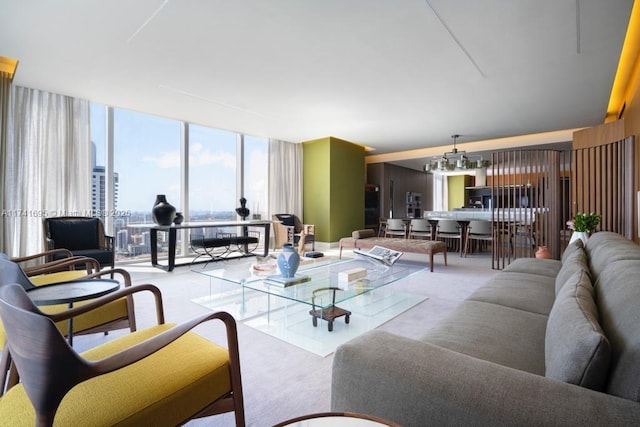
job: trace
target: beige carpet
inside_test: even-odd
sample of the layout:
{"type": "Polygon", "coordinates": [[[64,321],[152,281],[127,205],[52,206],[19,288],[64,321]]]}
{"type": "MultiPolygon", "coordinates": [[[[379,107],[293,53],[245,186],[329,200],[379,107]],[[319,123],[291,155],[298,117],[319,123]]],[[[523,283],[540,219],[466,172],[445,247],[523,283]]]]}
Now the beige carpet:
{"type": "MultiPolygon", "coordinates": [[[[238,321],[246,417],[248,426],[262,427],[305,414],[330,410],[330,391],[332,355],[322,357],[267,335],[238,321]]],[[[417,338],[450,312],[466,297],[496,272],[492,270],[490,254],[484,253],[461,258],[456,254],[449,254],[449,265],[445,267],[440,256],[436,256],[434,273],[426,271],[389,285],[391,290],[425,296],[426,300],[382,325],[378,328],[404,336],[417,338]]],[[[167,322],[181,322],[208,310],[190,300],[209,293],[209,278],[190,271],[188,267],[180,267],[170,273],[147,266],[122,266],[132,273],[134,284],[153,283],[162,289],[167,322]]],[[[154,323],[154,311],[151,298],[142,295],[136,298],[136,311],[139,328],[154,323]]],[[[75,347],[81,350],[98,344],[121,334],[117,331],[106,337],[101,335],[79,336],[74,339],[75,347]]],[[[233,416],[228,414],[191,421],[190,426],[233,426],[233,416]]],[[[197,329],[198,333],[219,343],[225,343],[221,325],[210,323],[197,329]]],[[[225,261],[219,264],[230,263],[235,261],[225,261]]]]}

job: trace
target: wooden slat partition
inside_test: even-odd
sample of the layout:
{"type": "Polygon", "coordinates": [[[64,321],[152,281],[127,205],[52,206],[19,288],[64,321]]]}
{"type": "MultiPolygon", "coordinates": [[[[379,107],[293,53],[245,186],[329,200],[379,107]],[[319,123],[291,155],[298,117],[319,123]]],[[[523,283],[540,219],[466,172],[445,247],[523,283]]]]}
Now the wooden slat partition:
{"type": "Polygon", "coordinates": [[[594,145],[572,150],[572,216],[579,212],[595,212],[603,216],[598,230],[612,231],[633,239],[634,233],[634,223],[636,219],[635,195],[637,190],[635,186],[636,178],[635,164],[638,153],[637,143],[634,137],[628,137],[621,140],[598,146],[594,145]]]}
{"type": "Polygon", "coordinates": [[[517,150],[492,153],[491,179],[490,183],[492,199],[494,203],[492,214],[494,238],[493,253],[493,269],[501,269],[517,258],[533,257],[539,245],[547,245],[555,259],[559,259],[564,225],[569,215],[569,190],[563,184],[569,164],[568,153],[551,150],[517,150]]]}

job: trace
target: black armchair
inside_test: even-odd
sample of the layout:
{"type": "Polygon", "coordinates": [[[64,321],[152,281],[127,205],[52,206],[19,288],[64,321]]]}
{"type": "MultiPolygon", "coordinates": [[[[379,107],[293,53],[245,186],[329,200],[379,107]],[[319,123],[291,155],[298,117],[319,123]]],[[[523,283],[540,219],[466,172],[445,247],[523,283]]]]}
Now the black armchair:
{"type": "Polygon", "coordinates": [[[49,250],[63,248],[68,249],[75,256],[80,256],[89,257],[97,260],[101,267],[107,266],[113,269],[115,266],[115,248],[112,236],[105,235],[104,226],[102,222],[99,218],[89,217],[52,217],[43,219],[45,246],[45,250],[49,250]]]}

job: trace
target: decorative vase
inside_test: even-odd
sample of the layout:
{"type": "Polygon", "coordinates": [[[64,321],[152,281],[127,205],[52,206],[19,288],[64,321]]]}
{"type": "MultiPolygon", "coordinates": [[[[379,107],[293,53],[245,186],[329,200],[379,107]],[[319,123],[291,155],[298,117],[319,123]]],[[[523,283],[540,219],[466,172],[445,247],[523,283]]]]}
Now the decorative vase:
{"type": "Polygon", "coordinates": [[[152,216],[153,220],[156,224],[161,225],[168,226],[172,224],[176,216],[176,208],[167,201],[165,195],[157,195],[155,203],[152,209],[152,216]]]}
{"type": "Polygon", "coordinates": [[[282,251],[278,257],[277,263],[280,270],[282,276],[288,278],[294,277],[300,263],[300,259],[299,255],[295,250],[293,246],[289,244],[285,244],[282,251]]]}
{"type": "Polygon", "coordinates": [[[540,245],[535,255],[536,258],[541,259],[552,259],[552,255],[547,246],[540,245]]]}
{"type": "Polygon", "coordinates": [[[184,217],[181,212],[176,212],[175,218],[174,218],[173,222],[175,225],[179,225],[184,221],[184,217]]]}
{"type": "Polygon", "coordinates": [[[589,237],[589,232],[582,232],[574,231],[571,236],[569,243],[570,244],[577,240],[577,239],[581,239],[585,246],[589,237]]]}
{"type": "Polygon", "coordinates": [[[241,206],[242,207],[236,208],[236,213],[244,220],[249,216],[250,212],[250,211],[246,206],[246,202],[247,202],[246,198],[243,197],[239,199],[241,206]]]}

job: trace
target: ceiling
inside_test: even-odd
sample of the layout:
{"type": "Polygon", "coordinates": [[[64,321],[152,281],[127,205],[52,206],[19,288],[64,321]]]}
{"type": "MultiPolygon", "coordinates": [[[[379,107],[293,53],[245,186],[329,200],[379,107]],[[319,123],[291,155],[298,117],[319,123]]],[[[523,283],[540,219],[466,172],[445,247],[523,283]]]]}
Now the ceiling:
{"type": "Polygon", "coordinates": [[[239,132],[295,142],[333,136],[374,148],[373,155],[451,144],[451,134],[461,134],[460,142],[489,140],[603,124],[633,0],[321,0],[245,0],[241,1],[165,0],[20,0],[0,0],[0,55],[20,60],[13,84],[92,100],[96,102],[239,132]]]}

